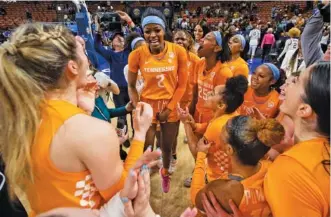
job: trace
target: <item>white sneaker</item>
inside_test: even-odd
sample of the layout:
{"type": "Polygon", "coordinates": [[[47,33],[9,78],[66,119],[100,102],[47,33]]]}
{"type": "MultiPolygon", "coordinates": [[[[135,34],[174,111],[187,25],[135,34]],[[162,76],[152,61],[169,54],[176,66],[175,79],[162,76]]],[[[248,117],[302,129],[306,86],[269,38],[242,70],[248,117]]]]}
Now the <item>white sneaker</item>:
{"type": "Polygon", "coordinates": [[[173,174],[175,172],[177,163],[177,160],[176,160],[172,158],[170,163],[170,167],[169,170],[168,170],[170,174],[173,174]]]}

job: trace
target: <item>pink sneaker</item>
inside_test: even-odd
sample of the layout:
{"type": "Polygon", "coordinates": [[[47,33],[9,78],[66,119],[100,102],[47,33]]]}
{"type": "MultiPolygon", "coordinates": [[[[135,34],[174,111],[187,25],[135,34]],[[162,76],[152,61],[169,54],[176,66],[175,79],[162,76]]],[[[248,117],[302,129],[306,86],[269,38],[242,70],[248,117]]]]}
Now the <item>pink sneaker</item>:
{"type": "Polygon", "coordinates": [[[162,173],[162,169],[163,169],[162,167],[159,171],[159,173],[161,177],[161,186],[164,193],[168,193],[170,189],[170,175],[166,176],[163,176],[162,173]]]}

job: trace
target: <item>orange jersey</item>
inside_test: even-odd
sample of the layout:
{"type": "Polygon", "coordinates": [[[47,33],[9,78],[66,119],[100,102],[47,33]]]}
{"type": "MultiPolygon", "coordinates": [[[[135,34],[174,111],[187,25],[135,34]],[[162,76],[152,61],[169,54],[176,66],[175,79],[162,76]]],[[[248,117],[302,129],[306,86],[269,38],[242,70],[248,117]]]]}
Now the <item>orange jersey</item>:
{"type": "Polygon", "coordinates": [[[251,108],[255,107],[267,118],[275,118],[279,111],[279,107],[281,103],[279,99],[279,93],[273,89],[267,96],[263,97],[259,97],[254,94],[254,91],[250,86],[244,96],[244,101],[240,109],[240,113],[243,115],[248,115],[247,108],[251,108]]]}
{"type": "Polygon", "coordinates": [[[249,69],[248,65],[246,61],[240,57],[239,57],[236,59],[228,62],[229,67],[233,73],[233,76],[244,75],[247,79],[249,74],[249,69]]]}
{"type": "MultiPolygon", "coordinates": [[[[217,63],[208,73],[205,73],[205,59],[201,59],[197,67],[197,73],[198,77],[197,81],[198,89],[198,100],[196,106],[196,112],[201,115],[203,116],[207,116],[209,118],[201,118],[201,117],[198,119],[204,119],[206,123],[207,122],[213,117],[213,111],[210,109],[205,107],[205,102],[210,94],[213,92],[215,87],[219,85],[223,85],[225,84],[227,79],[233,76],[233,74],[227,64],[224,64],[219,61],[217,63]]],[[[199,122],[197,119],[195,121],[199,122]]],[[[195,117],[197,117],[196,114],[195,117]]]]}
{"type": "MultiPolygon", "coordinates": [[[[238,208],[243,214],[243,216],[260,217],[266,217],[270,216],[271,212],[265,197],[263,187],[264,179],[268,169],[271,163],[270,161],[260,161],[261,165],[259,171],[255,174],[241,181],[244,188],[244,194],[238,208]]],[[[198,152],[194,171],[192,179],[191,190],[191,202],[195,205],[196,196],[199,191],[204,188],[205,184],[205,173],[206,167],[205,163],[206,153],[198,152]]],[[[223,173],[218,179],[229,179],[228,173],[223,173]]],[[[204,214],[200,216],[205,216],[204,214]]]]}
{"type": "Polygon", "coordinates": [[[270,161],[265,161],[260,161],[261,165],[260,170],[255,174],[241,181],[244,187],[244,195],[241,202],[239,206],[239,210],[243,213],[243,216],[262,217],[269,217],[271,213],[270,208],[268,204],[264,195],[263,185],[265,176],[271,163],[270,161]]]}
{"type": "Polygon", "coordinates": [[[231,170],[231,166],[230,157],[224,152],[225,145],[221,138],[221,134],[223,126],[225,126],[228,120],[238,115],[239,113],[235,112],[231,114],[225,114],[220,117],[216,119],[211,121],[204,135],[207,140],[214,143],[209,149],[207,157],[207,176],[209,182],[218,178],[231,170]]]}
{"type": "Polygon", "coordinates": [[[330,159],[330,143],[325,139],[321,138],[317,138],[301,142],[295,145],[290,149],[277,157],[270,167],[264,181],[264,189],[265,195],[272,212],[272,216],[311,216],[309,217],[320,216],[325,217],[330,215],[330,166],[329,162],[321,163],[330,159]]]}
{"type": "Polygon", "coordinates": [[[85,112],[69,102],[57,100],[47,101],[46,105],[42,108],[42,120],[35,138],[35,141],[31,149],[31,155],[34,178],[34,183],[27,182],[27,190],[26,194],[31,208],[29,215],[31,217],[55,208],[64,207],[77,207],[91,209],[99,209],[103,202],[110,199],[123,188],[128,172],[143,153],[144,142],[134,140],[131,144],[131,147],[126,160],[124,164],[121,178],[112,186],[105,190],[99,191],[94,183],[91,173],[88,170],[79,172],[68,172],[62,171],[55,166],[50,157],[51,144],[54,136],[58,130],[64,123],[68,119],[77,114],[85,114],[85,112]]]}
{"type": "Polygon", "coordinates": [[[184,94],[181,100],[181,103],[189,105],[189,104],[192,100],[193,94],[193,88],[194,86],[197,82],[197,78],[196,67],[200,60],[200,58],[195,54],[191,52],[189,52],[188,63],[188,80],[185,93],[184,94]]]}
{"type": "Polygon", "coordinates": [[[144,87],[141,94],[141,98],[152,100],[161,100],[172,99],[168,106],[169,110],[173,110],[182,97],[185,91],[188,77],[187,66],[187,53],[184,48],[176,44],[168,42],[165,42],[165,46],[164,51],[157,55],[151,55],[148,45],[142,46],[130,53],[128,63],[130,72],[137,73],[140,69],[144,82],[144,87]]]}
{"type": "Polygon", "coordinates": [[[94,208],[99,208],[101,204],[102,198],[94,183],[91,175],[89,171],[78,172],[74,173],[61,171],[55,167],[50,158],[50,147],[53,137],[64,122],[71,117],[77,114],[82,114],[86,112],[69,103],[64,101],[49,101],[42,112],[42,121],[36,136],[35,138],[35,142],[31,149],[34,178],[34,183],[27,183],[27,196],[32,210],[29,216],[33,216],[52,209],[60,207],[71,207],[94,208]]]}

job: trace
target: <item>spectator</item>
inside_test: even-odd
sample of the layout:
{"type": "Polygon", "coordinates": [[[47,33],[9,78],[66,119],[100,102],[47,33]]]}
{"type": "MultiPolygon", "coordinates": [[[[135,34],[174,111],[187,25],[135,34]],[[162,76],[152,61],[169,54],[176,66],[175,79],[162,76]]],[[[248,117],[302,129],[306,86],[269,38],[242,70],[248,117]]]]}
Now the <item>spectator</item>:
{"type": "Polygon", "coordinates": [[[264,35],[263,40],[261,45],[262,51],[262,62],[266,61],[265,60],[266,55],[268,55],[270,53],[271,49],[275,43],[275,38],[273,33],[273,29],[271,28],[270,27],[267,31],[267,34],[264,35]]]}
{"type": "Polygon", "coordinates": [[[26,10],[26,20],[27,18],[28,22],[32,22],[32,16],[31,12],[27,9],[26,10]]]}

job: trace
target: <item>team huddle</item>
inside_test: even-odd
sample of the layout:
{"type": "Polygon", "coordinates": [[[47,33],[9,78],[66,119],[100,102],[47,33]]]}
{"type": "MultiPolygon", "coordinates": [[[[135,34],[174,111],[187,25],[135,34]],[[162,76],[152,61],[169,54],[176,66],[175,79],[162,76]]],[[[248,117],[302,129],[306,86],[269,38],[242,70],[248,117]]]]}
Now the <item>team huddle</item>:
{"type": "MultiPolygon", "coordinates": [[[[95,117],[97,101],[102,88],[90,73],[88,58],[85,54],[85,42],[80,36],[75,37],[63,27],[35,23],[22,25],[15,31],[9,40],[0,46],[0,97],[3,101],[1,116],[1,149],[12,194],[14,187],[20,187],[27,196],[31,210],[29,216],[117,216],[151,217],[156,215],[149,205],[149,168],[158,163],[163,193],[171,191],[171,175],[176,172],[177,157],[176,150],[180,123],[184,126],[187,145],[196,163],[191,175],[183,184],[190,189],[190,200],[195,208],[186,210],[181,216],[261,216],[330,216],[330,133],[330,60],[325,61],[319,60],[309,65],[307,60],[301,71],[287,71],[271,63],[263,63],[250,73],[249,64],[241,57],[246,45],[246,39],[240,34],[228,36],[219,31],[204,32],[200,39],[194,38],[185,30],[175,30],[171,41],[166,39],[167,27],[165,16],[157,9],[147,8],[142,17],[143,38],[137,34],[130,35],[128,62],[123,73],[126,78],[130,103],[122,110],[123,115],[133,111],[133,122],[134,134],[129,151],[123,163],[119,155],[120,142],[112,125],[95,117]],[[80,213],[67,207],[89,208],[80,213]]],[[[249,54],[253,60],[258,44],[259,32],[254,29],[250,33],[249,54]]],[[[299,44],[298,39],[294,42],[286,48],[299,44]]],[[[203,31],[199,24],[196,31],[203,31]]]]}

